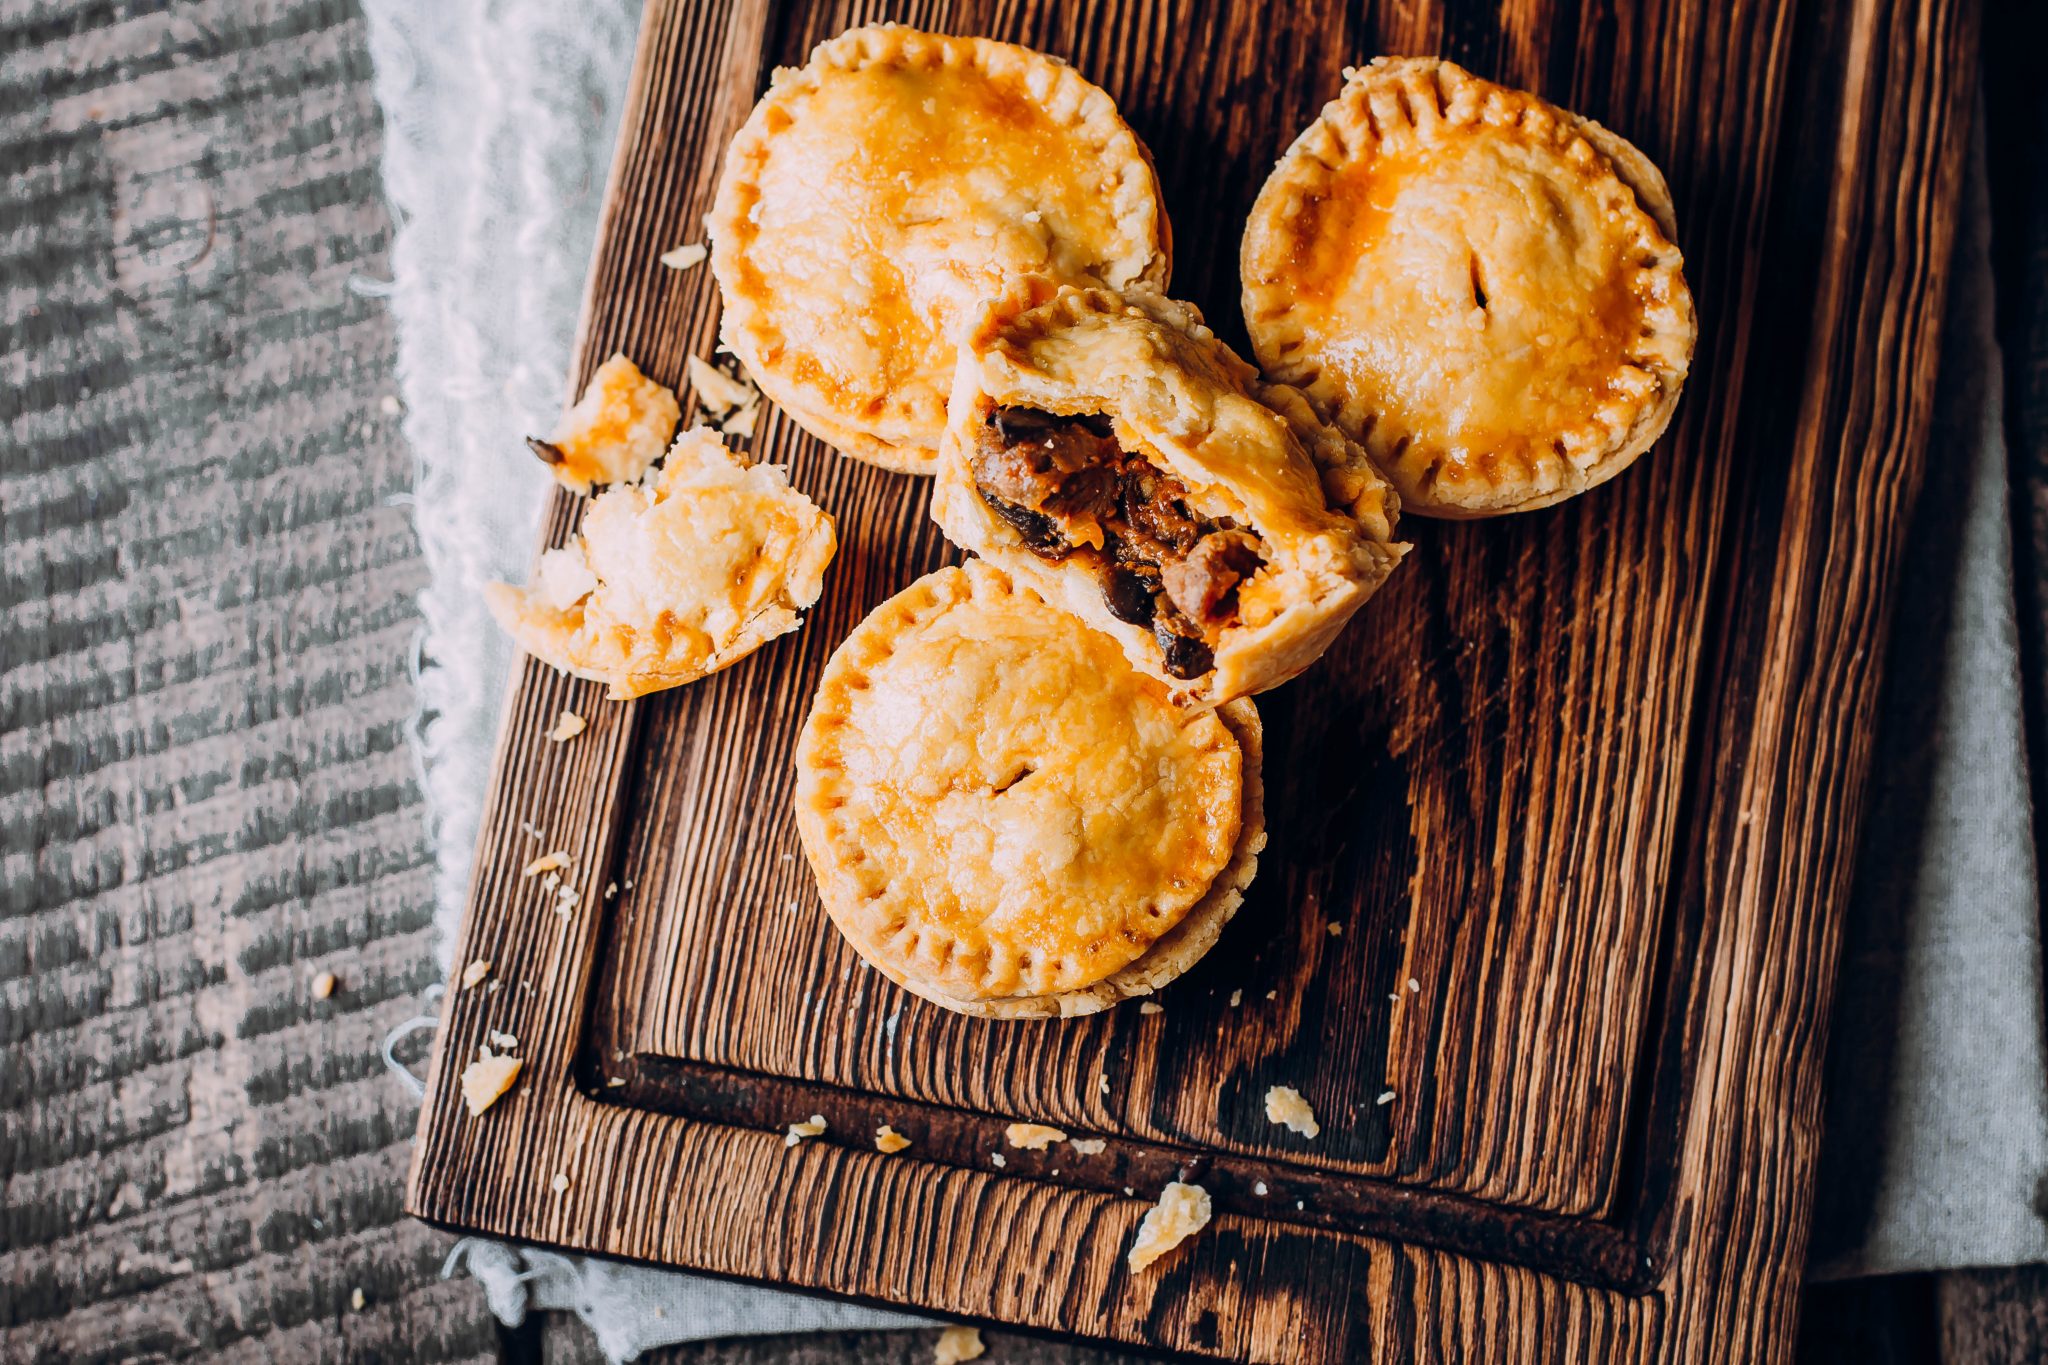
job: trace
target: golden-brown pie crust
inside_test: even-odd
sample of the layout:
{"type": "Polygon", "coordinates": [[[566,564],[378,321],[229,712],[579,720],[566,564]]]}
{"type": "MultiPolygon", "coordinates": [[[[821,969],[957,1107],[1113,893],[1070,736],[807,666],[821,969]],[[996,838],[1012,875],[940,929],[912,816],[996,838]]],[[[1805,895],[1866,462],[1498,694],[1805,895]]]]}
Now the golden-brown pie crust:
{"type": "Polygon", "coordinates": [[[1207,712],[1177,705],[1159,682],[1129,668],[1113,641],[1081,627],[984,561],[929,574],[876,609],[832,655],[798,747],[798,831],[832,921],[869,963],[913,991],[953,1010],[1002,1017],[1084,1014],[1166,983],[1206,951],[1240,901],[1264,842],[1256,711],[1246,702],[1207,712]]]}
{"type": "Polygon", "coordinates": [[[799,612],[815,602],[837,543],[833,521],[772,466],[745,464],[707,427],[695,427],[679,436],[651,485],[627,484],[603,492],[585,512],[580,533],[565,547],[543,553],[532,586],[486,585],[486,603],[519,647],[561,671],[607,683],[615,700],[682,685],[725,667],[800,624],[799,612]]]}
{"type": "Polygon", "coordinates": [[[928,474],[936,454],[954,367],[952,333],[973,308],[1017,274],[1164,288],[1168,269],[1167,224],[1150,158],[1105,93],[1060,60],[1023,47],[884,24],[851,30],[819,46],[802,69],[782,69],[729,148],[711,215],[712,263],[724,301],[722,336],[764,392],[807,429],[849,455],[892,469],[928,474]]]}
{"type": "Polygon", "coordinates": [[[1667,428],[1686,374],[1697,329],[1664,178],[1638,149],[1600,125],[1436,59],[1381,59],[1356,72],[1282,158],[1255,203],[1241,248],[1243,306],[1254,349],[1269,376],[1298,386],[1360,442],[1400,491],[1405,509],[1445,517],[1481,516],[1551,505],[1623,470],[1667,428]]]}
{"type": "Polygon", "coordinates": [[[933,515],[951,540],[983,556],[1081,620],[1115,637],[1139,669],[1168,680],[1164,657],[1151,629],[1112,616],[1097,578],[1079,563],[1051,563],[1036,555],[978,493],[967,457],[977,430],[998,407],[1016,405],[1055,414],[1106,414],[1114,420],[1118,443],[1175,475],[1211,515],[1226,515],[1261,537],[1267,563],[1238,589],[1238,618],[1213,644],[1213,667],[1195,680],[1169,679],[1188,698],[1216,704],[1278,686],[1311,664],[1396,565],[1407,547],[1393,539],[1400,502],[1357,445],[1320,419],[1297,390],[1267,383],[1216,338],[1192,306],[1158,297],[1024,281],[990,304],[964,339],[933,502],[933,515]]]}

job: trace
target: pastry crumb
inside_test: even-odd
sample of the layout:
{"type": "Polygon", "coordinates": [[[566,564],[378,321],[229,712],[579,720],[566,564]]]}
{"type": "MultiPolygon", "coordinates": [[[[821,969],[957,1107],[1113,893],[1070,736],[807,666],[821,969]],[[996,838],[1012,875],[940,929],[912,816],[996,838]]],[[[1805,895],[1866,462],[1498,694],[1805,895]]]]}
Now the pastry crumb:
{"type": "Polygon", "coordinates": [[[1069,1140],[1069,1145],[1078,1155],[1097,1155],[1106,1150],[1106,1140],[1099,1138],[1078,1138],[1069,1140]]]}
{"type": "MultiPolygon", "coordinates": [[[[521,877],[528,878],[544,873],[552,873],[570,866],[572,860],[567,852],[558,850],[544,854],[528,863],[522,870],[521,877]]],[[[543,883],[550,886],[554,883],[543,883]]]]}
{"type": "Polygon", "coordinates": [[[694,355],[686,360],[687,373],[698,404],[715,419],[759,401],[758,392],[749,380],[732,378],[694,355]]]}
{"type": "Polygon", "coordinates": [[[679,271],[691,269],[707,260],[708,252],[706,246],[701,243],[691,243],[678,246],[660,255],[657,259],[661,265],[670,269],[679,271]]]}
{"type": "Polygon", "coordinates": [[[933,1365],[956,1365],[980,1358],[986,1350],[977,1327],[954,1325],[942,1330],[934,1348],[933,1365]]]}
{"type": "Polygon", "coordinates": [[[1144,1270],[1207,1225],[1212,1217],[1211,1199],[1202,1186],[1175,1181],[1165,1186],[1156,1205],[1146,1213],[1127,1256],[1127,1263],[1133,1272],[1144,1270]]]}
{"type": "Polygon", "coordinates": [[[615,881],[608,883],[603,894],[605,899],[609,900],[615,897],[619,889],[618,885],[615,881]]]}
{"type": "Polygon", "coordinates": [[[587,727],[587,722],[579,715],[573,711],[563,710],[546,737],[556,743],[564,742],[583,733],[587,727]]]}
{"type": "Polygon", "coordinates": [[[311,994],[317,1000],[329,999],[335,992],[339,983],[336,974],[331,971],[322,971],[313,978],[311,984],[311,994]]]}
{"type": "Polygon", "coordinates": [[[875,1145],[878,1150],[886,1154],[899,1153],[912,1145],[910,1140],[894,1130],[890,1125],[884,1124],[875,1130],[875,1145]]]}
{"type": "Polygon", "coordinates": [[[1157,1015],[1164,1012],[1163,1006],[1149,1000],[1141,1002],[1139,1009],[1140,1015],[1157,1015]]]}
{"type": "Polygon", "coordinates": [[[1243,991],[1240,989],[1231,991],[1228,1002],[1231,1007],[1235,1008],[1241,1005],[1243,991]]]}
{"type": "Polygon", "coordinates": [[[993,1165],[999,1169],[1005,1168],[1007,1164],[1007,1158],[1002,1152],[998,1151],[991,1154],[991,1160],[993,1165]]]}
{"type": "Polygon", "coordinates": [[[1392,1090],[1388,1090],[1381,1093],[1375,1101],[1376,1105],[1383,1106],[1391,1104],[1396,1097],[1396,1092],[1392,1090]]]}
{"type": "Polygon", "coordinates": [[[1411,993],[1419,993],[1420,989],[1419,981],[1413,977],[1409,977],[1406,984],[1408,989],[1411,993]]]}
{"type": "Polygon", "coordinates": [[[365,1292],[359,1287],[354,1287],[351,1292],[350,1301],[351,1310],[360,1312],[364,1309],[366,1302],[365,1292]]]}
{"type": "Polygon", "coordinates": [[[462,1073],[460,1084],[463,1099],[472,1117],[480,1116],[501,1098],[514,1084],[523,1065],[518,1058],[494,1055],[489,1046],[480,1046],[478,1060],[469,1064],[462,1073]]]}
{"type": "Polygon", "coordinates": [[[493,1030],[486,1034],[491,1045],[507,1052],[515,1051],[520,1047],[516,1036],[501,1031],[493,1030]]]}
{"type": "Polygon", "coordinates": [[[1253,1194],[1260,1196],[1265,1196],[1268,1192],[1268,1187],[1265,1181],[1256,1181],[1253,1187],[1253,1194]]]}
{"type": "Polygon", "coordinates": [[[1019,1122],[1009,1124],[1005,1130],[1005,1139],[1010,1147],[1027,1150],[1042,1151],[1054,1143],[1065,1141],[1068,1135],[1060,1129],[1042,1124],[1019,1122]]]}
{"type": "Polygon", "coordinates": [[[827,1130],[827,1123],[821,1114],[814,1114],[806,1121],[789,1125],[785,1138],[785,1146],[792,1147],[804,1139],[821,1135],[827,1130]]]}
{"type": "Polygon", "coordinates": [[[1098,1076],[1098,1089],[1101,1094],[1108,1095],[1110,1087],[1109,1078],[1106,1073],[1098,1076]]]}
{"type": "Polygon", "coordinates": [[[556,1173],[550,1183],[550,1188],[553,1193],[560,1194],[566,1192],[570,1187],[569,1177],[562,1173],[556,1173]]]}
{"type": "Polygon", "coordinates": [[[1265,1097],[1265,1108],[1268,1121],[1283,1125],[1304,1136],[1315,1139],[1319,1134],[1320,1128],[1310,1105],[1297,1089],[1276,1085],[1270,1087],[1265,1097]]]}
{"type": "Polygon", "coordinates": [[[493,965],[490,960],[472,960],[464,969],[460,978],[461,989],[467,990],[472,988],[489,976],[493,965]]]}
{"type": "Polygon", "coordinates": [[[1343,929],[1342,924],[1334,921],[1327,925],[1327,932],[1331,937],[1341,936],[1343,929]]]}
{"type": "Polygon", "coordinates": [[[606,1088],[617,1088],[625,1086],[627,1082],[625,1078],[616,1076],[611,1076],[606,1079],[606,1088]]]}

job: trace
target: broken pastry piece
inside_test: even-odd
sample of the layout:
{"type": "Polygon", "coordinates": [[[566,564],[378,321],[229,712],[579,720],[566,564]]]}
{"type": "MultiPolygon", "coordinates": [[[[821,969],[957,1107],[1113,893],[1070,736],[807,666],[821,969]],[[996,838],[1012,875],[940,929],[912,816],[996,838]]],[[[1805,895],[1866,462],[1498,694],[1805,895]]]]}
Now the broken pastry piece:
{"type": "Polygon", "coordinates": [[[964,337],[932,511],[949,538],[996,564],[1053,603],[1116,639],[1134,664],[1194,699],[1216,704],[1278,686],[1306,668],[1395,567],[1406,547],[1393,540],[1398,500],[1355,444],[1317,418],[1299,391],[1265,384],[1206,328],[1194,308],[1155,296],[1025,283],[993,303],[964,337]]]}
{"type": "Polygon", "coordinates": [[[593,486],[637,481],[661,457],[680,420],[681,408],[673,391],[647,377],[624,354],[615,354],[598,368],[577,403],[565,412],[548,439],[529,438],[528,445],[563,485],[587,496],[593,486]]]}
{"type": "MultiPolygon", "coordinates": [[[[1208,951],[1240,904],[1264,844],[1259,719],[1249,700],[1210,709],[1179,705],[1162,682],[1132,668],[1110,638],[1085,628],[983,560],[929,574],[874,610],[832,655],[798,745],[797,826],[828,913],[849,942],[875,969],[924,998],[954,1011],[989,1017],[1060,1017],[1091,1013],[1170,982],[1208,951]]],[[[1012,1140],[1028,1147],[1056,1130],[1013,1127],[1012,1140]]]]}
{"type": "Polygon", "coordinates": [[[798,613],[815,602],[837,543],[832,519],[788,483],[778,467],[744,464],[709,429],[699,427],[678,437],[659,476],[650,486],[625,485],[598,496],[569,545],[543,553],[532,586],[488,585],[485,600],[518,646],[561,671],[609,684],[612,699],[627,699],[687,683],[719,670],[800,624],[798,613]]]}

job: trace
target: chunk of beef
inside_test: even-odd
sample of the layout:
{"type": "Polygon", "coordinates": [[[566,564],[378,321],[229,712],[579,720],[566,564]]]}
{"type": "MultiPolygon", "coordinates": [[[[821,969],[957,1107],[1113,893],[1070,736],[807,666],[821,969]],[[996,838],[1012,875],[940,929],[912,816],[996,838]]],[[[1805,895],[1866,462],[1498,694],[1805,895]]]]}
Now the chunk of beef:
{"type": "Polygon", "coordinates": [[[1202,537],[1183,558],[1161,563],[1161,585],[1178,612],[1202,627],[1223,625],[1235,615],[1237,584],[1256,573],[1263,563],[1256,539],[1242,531],[1220,530],[1202,537]]]}

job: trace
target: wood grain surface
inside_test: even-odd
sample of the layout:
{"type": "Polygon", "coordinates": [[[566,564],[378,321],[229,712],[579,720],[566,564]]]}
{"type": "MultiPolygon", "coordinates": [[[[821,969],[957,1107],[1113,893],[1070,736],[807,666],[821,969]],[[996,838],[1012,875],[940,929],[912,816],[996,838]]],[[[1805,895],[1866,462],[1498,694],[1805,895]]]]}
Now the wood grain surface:
{"type": "Polygon", "coordinates": [[[416,1106],[384,1072],[378,1043],[433,980],[431,846],[404,739],[423,565],[403,506],[412,468],[391,412],[395,338],[384,308],[348,288],[351,277],[384,278],[390,226],[378,193],[379,132],[361,20],[352,5],[318,0],[163,5],[0,0],[0,936],[0,1361],[493,1359],[498,1337],[474,1290],[437,1278],[449,1239],[402,1216],[399,1185],[416,1106]],[[311,993],[319,971],[339,978],[329,999],[311,993]]]}
{"type": "MultiPolygon", "coordinates": [[[[788,833],[786,744],[819,663],[852,618],[941,554],[912,483],[840,461],[771,416],[755,446],[840,517],[847,548],[806,630],[704,685],[628,707],[529,664],[514,692],[461,956],[492,959],[501,985],[452,997],[414,1169],[411,1207],[437,1221],[725,1273],[1225,1358],[1331,1360],[1481,1353],[1488,1358],[1761,1359],[1788,1351],[1818,1108],[1818,1060],[1903,516],[1918,480],[1975,46],[1976,9],[1965,0],[1596,9],[1533,3],[1296,10],[1281,26],[1243,7],[969,5],[889,10],[920,23],[1020,38],[1067,55],[1114,92],[1157,153],[1184,267],[1176,285],[1234,334],[1232,243],[1264,168],[1352,61],[1379,51],[1440,51],[1614,122],[1670,172],[1704,327],[1692,385],[1671,439],[1628,479],[1557,512],[1476,527],[1420,527],[1418,555],[1321,668],[1269,702],[1276,839],[1252,902],[1212,961],[1167,995],[1167,1013],[1030,1029],[971,1024],[904,1005],[857,971],[817,915],[788,833]],[[1127,1276],[1120,1254],[1157,1183],[1199,1169],[1224,1214],[1161,1275],[1127,1276]],[[992,1115],[1059,1119],[1114,1139],[1106,1167],[996,1171],[980,1155],[992,1115]],[[526,1040],[527,1079],[481,1122],[460,1114],[452,1079],[492,1028],[526,1040]],[[1311,1151],[1274,1141],[1256,1100],[1273,1080],[1299,1084],[1331,1118],[1330,1140],[1311,1151]],[[580,903],[558,918],[517,874],[538,844],[574,855],[580,903]],[[862,1126],[889,1107],[915,1115],[918,1150],[895,1160],[864,1150],[862,1126]],[[848,1137],[786,1150],[778,1128],[816,1102],[848,1137]],[[594,721],[572,745],[539,738],[564,707],[594,721]],[[1299,1209],[1270,1197],[1283,1170],[1299,1209]]],[[[657,254],[697,235],[719,148],[772,66],[869,10],[736,3],[651,5],[587,312],[579,375],[620,346],[666,380],[711,345],[715,302],[704,276],[660,271],[657,254]]],[[[563,495],[550,513],[550,544],[572,529],[580,504],[563,495]]]]}

